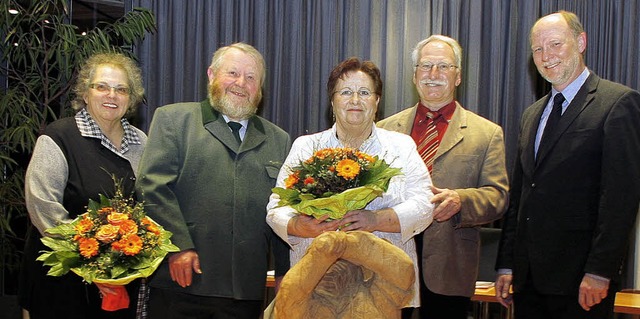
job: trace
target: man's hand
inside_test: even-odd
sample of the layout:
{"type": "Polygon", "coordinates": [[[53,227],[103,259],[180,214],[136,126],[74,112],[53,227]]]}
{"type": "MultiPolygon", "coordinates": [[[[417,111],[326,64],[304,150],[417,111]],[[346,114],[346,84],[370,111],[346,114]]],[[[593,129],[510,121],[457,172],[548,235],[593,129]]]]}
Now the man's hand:
{"type": "Polygon", "coordinates": [[[507,308],[511,305],[512,301],[512,295],[510,291],[513,277],[511,274],[497,275],[495,286],[495,290],[496,298],[500,304],[507,308]]]}
{"type": "Polygon", "coordinates": [[[433,219],[438,222],[443,222],[448,220],[454,215],[460,211],[461,207],[461,203],[459,194],[456,191],[448,189],[442,189],[431,186],[431,189],[434,195],[434,196],[431,200],[436,206],[433,212],[433,219]]]}
{"type": "Polygon", "coordinates": [[[172,254],[169,256],[169,262],[170,274],[173,281],[177,282],[177,284],[184,288],[190,286],[192,282],[192,271],[198,274],[202,273],[200,266],[199,258],[197,252],[194,250],[187,250],[172,254]]]}
{"type": "Polygon", "coordinates": [[[598,279],[589,275],[585,274],[580,285],[579,290],[579,294],[578,299],[580,305],[584,310],[589,311],[594,305],[598,304],[607,296],[607,292],[609,287],[609,281],[598,279]]]}

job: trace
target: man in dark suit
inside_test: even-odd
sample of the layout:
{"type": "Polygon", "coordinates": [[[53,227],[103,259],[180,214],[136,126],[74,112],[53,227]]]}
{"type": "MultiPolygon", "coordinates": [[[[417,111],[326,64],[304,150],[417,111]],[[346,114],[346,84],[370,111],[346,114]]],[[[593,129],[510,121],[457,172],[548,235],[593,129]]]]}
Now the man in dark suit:
{"type": "Polygon", "coordinates": [[[209,99],[201,102],[168,105],[157,109],[151,124],[148,143],[141,161],[137,187],[149,215],[173,234],[172,240],[182,251],[168,256],[151,280],[150,318],[257,318],[261,316],[268,262],[269,244],[273,244],[277,265],[276,276],[282,276],[288,267],[288,248],[272,231],[266,223],[266,206],[280,168],[290,149],[290,137],[285,131],[255,114],[262,95],[261,88],[264,81],[265,69],[263,57],[254,47],[243,43],[236,43],[217,50],[208,69],[209,85],[209,99]]]}
{"type": "Polygon", "coordinates": [[[619,272],[640,201],[640,93],[629,88],[600,78],[586,67],[583,56],[587,43],[586,35],[576,15],[564,10],[541,18],[532,27],[530,37],[533,59],[538,71],[552,86],[551,92],[525,110],[521,123],[517,156],[511,183],[510,204],[505,217],[497,264],[496,296],[503,305],[511,304],[510,289],[512,285],[515,318],[611,318],[619,272]]]}
{"type": "MultiPolygon", "coordinates": [[[[442,35],[433,35],[417,44],[411,56],[415,65],[413,82],[420,97],[419,103],[377,123],[379,127],[412,135],[431,174],[434,186],[432,190],[435,195],[430,201],[437,205],[433,213],[434,222],[416,240],[420,245],[422,287],[420,312],[421,318],[434,319],[466,319],[471,297],[474,293],[478,270],[480,237],[479,226],[501,218],[507,206],[508,182],[505,161],[503,134],[501,127],[464,108],[455,98],[455,92],[462,79],[462,49],[456,40],[442,35]],[[437,132],[433,149],[428,146],[431,126],[437,132]]],[[[411,311],[405,310],[402,316],[409,317],[411,311]]]]}

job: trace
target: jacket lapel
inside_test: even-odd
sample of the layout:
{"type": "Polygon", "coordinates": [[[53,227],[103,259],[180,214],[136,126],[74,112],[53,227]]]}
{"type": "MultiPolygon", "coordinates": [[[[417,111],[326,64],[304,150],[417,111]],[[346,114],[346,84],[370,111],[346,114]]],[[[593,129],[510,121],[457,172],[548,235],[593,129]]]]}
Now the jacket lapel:
{"type": "Polygon", "coordinates": [[[596,90],[599,79],[593,72],[587,79],[584,85],[580,89],[572,101],[568,106],[565,112],[560,119],[555,130],[553,132],[545,142],[540,144],[538,151],[538,156],[537,163],[541,163],[544,159],[551,151],[559,139],[565,132],[568,128],[575,120],[594,99],[594,93],[596,90]]]}
{"type": "Polygon", "coordinates": [[[523,171],[532,172],[536,166],[535,141],[540,119],[544,109],[548,102],[550,93],[546,98],[536,101],[531,107],[531,111],[532,115],[528,117],[525,117],[522,123],[521,134],[522,141],[521,143],[522,147],[521,160],[523,171]]]}
{"type": "Polygon", "coordinates": [[[207,100],[206,100],[201,103],[202,111],[202,115],[204,128],[228,148],[237,154],[255,147],[265,139],[264,130],[265,129],[259,130],[257,125],[255,125],[255,116],[250,118],[244,140],[242,146],[237,146],[237,143],[232,133],[222,115],[218,111],[214,110],[207,100]]]}
{"type": "Polygon", "coordinates": [[[249,120],[247,129],[244,140],[239,151],[244,152],[256,148],[266,140],[266,136],[265,129],[258,117],[254,115],[249,120]]]}
{"type": "Polygon", "coordinates": [[[456,107],[443,137],[438,147],[437,152],[435,156],[435,161],[442,155],[453,148],[457,144],[462,141],[463,137],[462,130],[467,127],[467,116],[460,104],[456,101],[456,107]]]}
{"type": "Polygon", "coordinates": [[[404,113],[404,115],[399,117],[391,123],[392,129],[390,128],[388,129],[395,131],[403,133],[409,135],[411,134],[411,130],[413,126],[413,122],[416,114],[418,104],[415,104],[410,110],[409,112],[404,113]]]}

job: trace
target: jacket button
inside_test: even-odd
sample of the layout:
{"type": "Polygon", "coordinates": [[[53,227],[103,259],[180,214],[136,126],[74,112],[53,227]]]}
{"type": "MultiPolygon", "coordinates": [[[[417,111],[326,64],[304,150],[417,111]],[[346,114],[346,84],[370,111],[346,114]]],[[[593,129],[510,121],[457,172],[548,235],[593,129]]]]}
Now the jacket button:
{"type": "Polygon", "coordinates": [[[535,188],[536,186],[535,182],[534,184],[533,182],[531,185],[532,188],[535,188]]]}

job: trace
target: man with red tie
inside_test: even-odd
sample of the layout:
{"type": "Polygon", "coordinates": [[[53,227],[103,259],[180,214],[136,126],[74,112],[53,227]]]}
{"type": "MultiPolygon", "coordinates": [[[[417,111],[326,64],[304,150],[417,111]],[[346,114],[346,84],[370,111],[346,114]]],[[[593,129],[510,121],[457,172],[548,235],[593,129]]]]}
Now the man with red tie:
{"type": "MultiPolygon", "coordinates": [[[[418,43],[412,54],[414,69],[413,81],[421,100],[415,105],[379,122],[377,126],[390,130],[402,132],[412,136],[431,174],[434,197],[430,200],[437,205],[433,213],[434,221],[424,232],[422,236],[415,236],[418,246],[418,253],[422,255],[421,273],[423,286],[421,293],[421,318],[466,318],[471,297],[474,293],[478,270],[480,237],[479,226],[500,218],[507,207],[508,181],[505,164],[505,152],[502,128],[497,125],[463,108],[455,99],[455,90],[461,82],[462,49],[456,40],[442,35],[434,35],[418,43]],[[421,251],[419,244],[423,242],[421,251]]],[[[411,313],[402,313],[409,318],[411,313]]]]}

